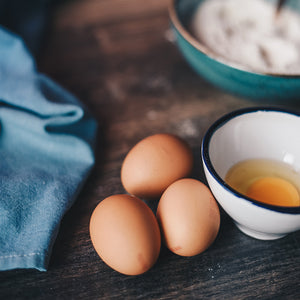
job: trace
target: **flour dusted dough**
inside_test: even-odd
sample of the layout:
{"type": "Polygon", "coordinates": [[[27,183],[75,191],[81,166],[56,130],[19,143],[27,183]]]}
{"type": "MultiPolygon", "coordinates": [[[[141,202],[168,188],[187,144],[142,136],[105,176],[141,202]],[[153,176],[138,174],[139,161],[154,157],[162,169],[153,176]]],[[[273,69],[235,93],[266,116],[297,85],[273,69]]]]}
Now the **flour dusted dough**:
{"type": "Polygon", "coordinates": [[[259,71],[273,73],[296,74],[300,74],[300,14],[286,8],[283,8],[279,16],[275,17],[275,6],[268,2],[263,0],[205,0],[199,7],[195,14],[191,24],[191,29],[194,36],[207,46],[214,53],[221,56],[226,60],[244,66],[249,67],[254,71],[259,71]]]}

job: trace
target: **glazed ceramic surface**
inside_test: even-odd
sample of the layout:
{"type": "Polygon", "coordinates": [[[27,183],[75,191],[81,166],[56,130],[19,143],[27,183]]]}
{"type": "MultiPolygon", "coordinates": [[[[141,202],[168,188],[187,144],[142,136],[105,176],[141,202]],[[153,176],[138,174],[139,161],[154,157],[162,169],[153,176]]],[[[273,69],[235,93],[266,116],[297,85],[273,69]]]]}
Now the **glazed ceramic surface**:
{"type": "MultiPolygon", "coordinates": [[[[189,31],[189,24],[194,12],[203,0],[173,0],[169,10],[172,28],[175,34],[178,47],[189,64],[196,72],[216,86],[235,94],[258,100],[262,99],[273,100],[300,100],[300,75],[265,74],[248,70],[242,66],[234,65],[226,62],[215,55],[193,37],[189,31]]],[[[287,1],[287,4],[292,5],[294,10],[300,11],[300,2],[294,1],[287,1]]]]}
{"type": "Polygon", "coordinates": [[[296,171],[300,172],[300,116],[294,113],[273,108],[249,108],[233,112],[219,119],[210,127],[205,136],[202,143],[202,158],[205,174],[209,185],[216,199],[223,208],[232,218],[240,229],[245,233],[253,237],[260,239],[274,239],[282,237],[289,233],[300,229],[300,207],[284,207],[265,204],[251,199],[237,192],[227,185],[224,181],[225,176],[227,172],[233,165],[242,160],[259,158],[268,159],[273,159],[285,162],[292,165],[296,171]]]}

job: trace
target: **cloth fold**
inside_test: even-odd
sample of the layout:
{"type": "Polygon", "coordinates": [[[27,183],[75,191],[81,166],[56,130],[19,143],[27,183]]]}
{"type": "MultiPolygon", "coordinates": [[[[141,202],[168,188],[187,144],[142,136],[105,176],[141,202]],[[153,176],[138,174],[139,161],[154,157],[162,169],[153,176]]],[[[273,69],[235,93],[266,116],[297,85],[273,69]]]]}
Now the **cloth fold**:
{"type": "Polygon", "coordinates": [[[5,270],[19,268],[35,268],[42,271],[47,270],[53,244],[58,231],[61,219],[73,203],[89,174],[94,164],[94,150],[97,128],[97,123],[79,100],[46,76],[38,72],[34,60],[19,37],[0,27],[0,270],[5,270]]]}

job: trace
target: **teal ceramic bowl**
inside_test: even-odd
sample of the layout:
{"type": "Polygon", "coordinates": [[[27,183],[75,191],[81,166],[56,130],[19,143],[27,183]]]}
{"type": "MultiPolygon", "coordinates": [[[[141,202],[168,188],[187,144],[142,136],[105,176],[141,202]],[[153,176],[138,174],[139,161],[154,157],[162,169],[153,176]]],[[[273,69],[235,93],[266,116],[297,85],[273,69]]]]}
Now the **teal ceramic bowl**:
{"type": "MultiPolygon", "coordinates": [[[[245,67],[235,65],[228,63],[224,63],[224,59],[219,58],[206,47],[193,37],[189,30],[189,24],[194,12],[202,1],[210,1],[208,0],[172,0],[169,7],[169,13],[171,22],[171,26],[175,34],[176,41],[179,48],[186,60],[195,71],[204,78],[216,86],[234,94],[241,96],[258,100],[269,100],[273,101],[278,100],[282,101],[293,100],[300,100],[300,74],[293,75],[273,74],[262,73],[250,70],[245,67]]],[[[300,12],[300,1],[290,1],[294,6],[293,8],[300,12]]]]}

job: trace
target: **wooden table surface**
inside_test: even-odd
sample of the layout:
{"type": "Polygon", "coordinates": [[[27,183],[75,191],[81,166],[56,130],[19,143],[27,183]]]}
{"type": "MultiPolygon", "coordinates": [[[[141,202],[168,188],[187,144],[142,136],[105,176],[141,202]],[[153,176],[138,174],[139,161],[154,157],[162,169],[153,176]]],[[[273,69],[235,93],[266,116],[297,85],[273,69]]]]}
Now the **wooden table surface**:
{"type": "MultiPolygon", "coordinates": [[[[174,255],[163,246],[158,261],[152,269],[140,276],[125,276],[111,269],[101,261],[92,247],[88,230],[89,221],[92,211],[101,200],[110,195],[125,192],[120,181],[120,170],[123,159],[132,146],[141,139],[151,134],[162,132],[174,133],[185,139],[192,147],[195,160],[193,177],[205,182],[200,157],[200,143],[207,128],[221,115],[241,107],[275,104],[270,101],[265,103],[252,101],[228,94],[210,85],[192,71],[176,48],[170,31],[166,0],[139,1],[135,0],[80,0],[66,1],[57,7],[52,20],[51,32],[47,36],[45,47],[38,62],[40,70],[68,89],[84,102],[99,122],[99,133],[96,165],[77,201],[64,217],[53,251],[48,272],[32,270],[13,270],[0,273],[0,299],[300,299],[300,231],[275,241],[261,241],[248,237],[238,230],[227,215],[222,210],[220,232],[214,244],[202,254],[190,258],[174,255]]],[[[278,103],[286,107],[299,110],[299,104],[278,103]]],[[[156,201],[149,205],[155,210],[156,201]]]]}

